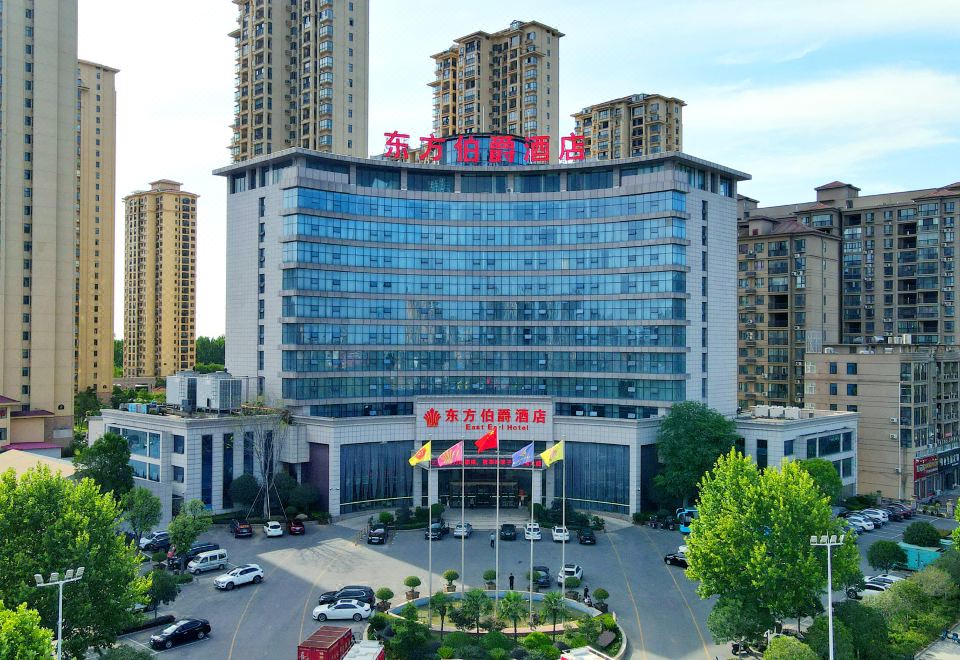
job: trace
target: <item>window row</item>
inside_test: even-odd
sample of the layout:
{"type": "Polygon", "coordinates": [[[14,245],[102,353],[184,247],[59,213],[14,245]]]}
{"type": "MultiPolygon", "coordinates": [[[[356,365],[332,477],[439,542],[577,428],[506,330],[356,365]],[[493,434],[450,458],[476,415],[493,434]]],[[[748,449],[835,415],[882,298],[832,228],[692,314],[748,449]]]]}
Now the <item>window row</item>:
{"type": "Polygon", "coordinates": [[[394,371],[467,371],[480,369],[498,371],[607,372],[618,373],[685,374],[685,353],[611,353],[589,352],[447,351],[298,350],[282,352],[282,367],[284,371],[297,372],[394,371]]]}
{"type": "Polygon", "coordinates": [[[685,293],[685,273],[676,271],[597,275],[525,277],[453,276],[410,275],[321,270],[300,268],[283,270],[282,286],[285,291],[330,291],[359,293],[414,294],[431,293],[437,295],[464,296],[591,295],[658,293],[685,293]]]}
{"type": "Polygon", "coordinates": [[[159,433],[153,433],[120,427],[108,426],[106,432],[117,434],[126,439],[132,455],[143,456],[153,458],[160,458],[161,437],[159,433]]]}
{"type": "Polygon", "coordinates": [[[588,250],[527,251],[513,252],[495,251],[469,252],[461,251],[415,250],[335,245],[297,241],[283,243],[283,263],[304,263],[339,266],[441,270],[551,270],[630,268],[665,265],[686,265],[686,246],[670,244],[588,250]]]}
{"type": "Polygon", "coordinates": [[[351,398],[435,395],[527,395],[564,396],[586,398],[609,398],[671,402],[685,400],[685,380],[634,380],[591,378],[551,378],[461,375],[455,376],[332,377],[326,378],[286,378],[282,380],[282,397],[288,400],[301,401],[340,398],[351,398]]]}
{"type": "Polygon", "coordinates": [[[285,216],[283,230],[285,236],[305,236],[363,241],[439,246],[570,245],[582,245],[588,243],[615,243],[666,238],[685,238],[685,220],[674,217],[579,225],[560,225],[523,227],[507,226],[441,226],[349,220],[299,214],[285,216]]]}
{"type": "Polygon", "coordinates": [[[323,318],[428,319],[510,321],[527,320],[550,321],[615,320],[686,320],[686,301],[682,298],[638,300],[508,301],[403,300],[369,300],[312,296],[283,296],[283,317],[323,318]]]}
{"type": "Polygon", "coordinates": [[[531,345],[560,346],[589,345],[598,346],[675,347],[685,347],[686,326],[655,325],[651,326],[535,326],[531,327],[430,325],[426,326],[342,325],[311,323],[289,323],[283,325],[283,343],[290,345],[397,345],[405,346],[426,345],[498,345],[512,346],[531,345]]]}
{"type": "Polygon", "coordinates": [[[678,191],[668,191],[600,198],[509,202],[505,201],[467,202],[412,198],[367,196],[304,188],[284,189],[283,209],[309,209],[354,215],[445,220],[471,220],[475,219],[508,220],[561,220],[597,217],[614,217],[670,211],[686,212],[685,194],[678,191]]]}

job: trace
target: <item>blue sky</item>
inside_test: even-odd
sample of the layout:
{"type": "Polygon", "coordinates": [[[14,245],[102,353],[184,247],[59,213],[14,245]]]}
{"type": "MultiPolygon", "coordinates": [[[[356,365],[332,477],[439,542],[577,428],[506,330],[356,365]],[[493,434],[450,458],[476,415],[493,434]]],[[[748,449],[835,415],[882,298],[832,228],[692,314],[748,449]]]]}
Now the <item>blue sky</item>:
{"type": "MultiPolygon", "coordinates": [[[[506,27],[512,19],[541,21],[567,34],[560,42],[560,105],[562,133],[573,129],[572,112],[596,102],[637,92],[656,92],[684,99],[684,151],[754,175],[739,191],[768,205],[810,200],[815,186],[837,179],[854,183],[866,194],[940,186],[960,180],[960,39],[960,0],[707,1],[549,1],[460,3],[438,0],[371,0],[370,153],[382,152],[383,133],[397,128],[416,137],[430,133],[432,60],[428,56],[449,46],[453,38],[481,29],[492,32],[506,27]]],[[[226,163],[232,113],[233,46],[226,34],[234,27],[235,5],[227,0],[166,0],[160,14],[155,3],[80,0],[80,56],[122,69],[118,77],[118,219],[121,196],[158,178],[175,178],[202,196],[199,203],[198,333],[219,334],[223,330],[225,211],[225,186],[209,171],[226,163]]],[[[118,296],[115,329],[122,331],[122,296],[118,296]]],[[[122,292],[122,269],[116,280],[122,292]]]]}

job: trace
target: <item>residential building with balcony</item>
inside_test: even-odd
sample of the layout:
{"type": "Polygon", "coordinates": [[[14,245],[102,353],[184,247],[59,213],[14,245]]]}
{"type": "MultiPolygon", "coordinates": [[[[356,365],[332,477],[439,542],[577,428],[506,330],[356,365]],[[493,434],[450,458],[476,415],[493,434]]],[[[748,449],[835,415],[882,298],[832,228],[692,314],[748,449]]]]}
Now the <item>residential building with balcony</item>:
{"type": "Polygon", "coordinates": [[[436,63],[435,80],[427,84],[433,88],[433,130],[435,135],[444,137],[470,133],[499,133],[525,136],[545,135],[551,138],[551,161],[556,162],[559,152],[559,44],[563,33],[539,22],[514,20],[508,28],[494,33],[478,31],[456,39],[453,46],[432,56],[436,63]]]}
{"type": "MultiPolygon", "coordinates": [[[[807,351],[819,351],[824,344],[838,342],[839,288],[837,274],[839,269],[840,239],[790,218],[779,220],[754,213],[745,218],[742,210],[738,228],[737,286],[738,304],[738,407],[743,410],[759,405],[804,406],[804,357],[807,351]]],[[[740,196],[741,207],[753,201],[740,196]]]]}
{"type": "Polygon", "coordinates": [[[233,0],[238,7],[237,28],[228,34],[235,41],[235,97],[233,135],[230,150],[233,162],[237,162],[292,147],[365,157],[367,153],[369,42],[369,0],[322,0],[299,2],[284,0],[233,0]]]}
{"type": "Polygon", "coordinates": [[[586,158],[602,160],[641,156],[674,151],[682,151],[682,109],[686,104],[681,99],[655,94],[635,94],[592,105],[572,115],[576,123],[576,133],[584,136],[586,158]]]}

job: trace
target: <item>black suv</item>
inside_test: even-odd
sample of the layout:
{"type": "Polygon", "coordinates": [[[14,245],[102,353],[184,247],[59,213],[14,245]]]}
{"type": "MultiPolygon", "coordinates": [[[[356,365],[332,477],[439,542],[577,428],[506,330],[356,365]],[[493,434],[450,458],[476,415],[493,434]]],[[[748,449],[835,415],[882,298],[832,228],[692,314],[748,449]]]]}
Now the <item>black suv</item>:
{"type": "Polygon", "coordinates": [[[539,587],[551,587],[551,578],[548,566],[536,565],[533,568],[535,576],[534,584],[539,587]]]}
{"type": "Polygon", "coordinates": [[[320,596],[318,604],[322,605],[338,601],[342,599],[352,599],[364,602],[372,605],[375,601],[375,596],[373,590],[369,586],[351,585],[347,585],[339,590],[325,592],[320,596]]]}
{"type": "Polygon", "coordinates": [[[500,528],[499,535],[501,540],[516,540],[517,534],[516,525],[508,523],[503,523],[500,528]]]}
{"type": "Polygon", "coordinates": [[[184,562],[186,563],[194,559],[199,553],[220,549],[219,544],[215,543],[201,542],[203,543],[196,543],[188,550],[184,553],[182,555],[184,562]]]}
{"type": "Polygon", "coordinates": [[[370,529],[367,535],[367,544],[385,544],[388,538],[389,533],[385,525],[381,524],[370,529]]]}
{"type": "Polygon", "coordinates": [[[230,532],[235,538],[246,537],[252,537],[253,533],[252,527],[248,522],[236,519],[232,519],[230,525],[230,532]]]}
{"type": "Polygon", "coordinates": [[[429,529],[424,531],[424,538],[427,539],[439,540],[450,532],[450,529],[443,518],[434,519],[434,520],[429,529]]]}
{"type": "Polygon", "coordinates": [[[160,632],[151,636],[150,643],[153,648],[171,648],[173,645],[194,640],[200,640],[211,633],[211,627],[207,619],[185,619],[176,622],[167,627],[160,632]]]}
{"type": "Polygon", "coordinates": [[[588,528],[582,528],[577,530],[577,537],[580,544],[596,544],[596,537],[592,529],[588,528]]]}

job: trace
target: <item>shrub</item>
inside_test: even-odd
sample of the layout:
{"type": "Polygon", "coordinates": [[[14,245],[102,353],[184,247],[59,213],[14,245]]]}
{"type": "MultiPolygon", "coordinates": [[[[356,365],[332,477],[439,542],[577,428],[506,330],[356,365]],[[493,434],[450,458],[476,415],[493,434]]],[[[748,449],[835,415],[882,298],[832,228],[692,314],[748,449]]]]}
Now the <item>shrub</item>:
{"type": "Polygon", "coordinates": [[[953,599],[960,595],[960,591],[950,575],[947,571],[936,566],[928,566],[923,570],[911,577],[928,596],[937,599],[953,599]]]}
{"type": "Polygon", "coordinates": [[[381,587],[374,593],[377,599],[382,602],[387,602],[395,596],[394,592],[390,589],[386,587],[381,587]]]}
{"type": "Polygon", "coordinates": [[[807,645],[792,637],[782,636],[771,640],[763,656],[764,660],[818,660],[817,654],[807,645]]]}
{"type": "Polygon", "coordinates": [[[497,575],[495,569],[489,569],[483,572],[483,579],[487,582],[495,582],[497,575]]]}
{"type": "Polygon", "coordinates": [[[590,526],[593,530],[600,531],[605,530],[605,523],[604,519],[599,516],[594,515],[590,519],[590,526]]]}
{"type": "Polygon", "coordinates": [[[481,620],[480,625],[483,630],[490,632],[498,632],[504,629],[506,625],[505,623],[494,617],[490,616],[481,620]]]}
{"type": "Polygon", "coordinates": [[[593,599],[595,603],[600,604],[604,604],[609,597],[609,592],[601,587],[599,587],[593,590],[593,599]]]}
{"type": "MultiPolygon", "coordinates": [[[[829,642],[828,637],[828,622],[826,616],[818,616],[806,632],[806,643],[819,657],[824,658],[828,657],[829,642]]],[[[834,659],[839,660],[854,660],[854,650],[851,632],[843,622],[834,620],[834,659]]]]}
{"type": "Polygon", "coordinates": [[[400,614],[402,618],[407,620],[411,622],[417,622],[419,617],[417,607],[411,602],[407,602],[403,607],[400,614]]]}
{"type": "Polygon", "coordinates": [[[954,549],[950,549],[932,563],[933,566],[943,569],[949,574],[956,584],[960,584],[960,552],[954,549]]]}
{"type": "Polygon", "coordinates": [[[430,510],[433,518],[437,518],[441,517],[445,510],[445,506],[441,503],[438,502],[431,505],[430,510]]]}
{"type": "Polygon", "coordinates": [[[572,576],[565,578],[564,583],[565,588],[570,589],[575,589],[579,587],[581,583],[581,580],[575,577],[572,576]]]}
{"type": "Polygon", "coordinates": [[[331,521],[331,513],[324,511],[320,512],[316,512],[315,517],[316,521],[320,524],[329,524],[331,521]]]}
{"type": "Polygon", "coordinates": [[[904,542],[914,545],[925,547],[939,547],[940,536],[937,528],[928,522],[921,521],[917,521],[910,524],[904,531],[903,536],[904,542]]]}
{"type": "Polygon", "coordinates": [[[450,632],[445,635],[444,645],[454,649],[458,649],[464,646],[470,645],[472,642],[472,637],[466,633],[462,632],[450,632]]]}
{"type": "Polygon", "coordinates": [[[632,514],[632,520],[634,524],[641,525],[645,523],[649,519],[649,515],[641,512],[636,512],[632,514]]]}
{"type": "Polygon", "coordinates": [[[410,522],[412,518],[411,511],[409,507],[401,507],[396,510],[395,519],[398,524],[405,524],[410,522]]]}
{"type": "Polygon", "coordinates": [[[509,651],[514,645],[510,639],[504,634],[498,630],[496,631],[491,631],[483,635],[480,641],[487,650],[501,649],[509,651]]]}
{"type": "Polygon", "coordinates": [[[881,540],[873,543],[869,548],[867,554],[868,563],[875,569],[887,572],[898,565],[906,563],[907,559],[905,551],[895,542],[886,540],[881,540]]]}
{"type": "Polygon", "coordinates": [[[448,585],[452,585],[454,581],[458,579],[460,575],[458,571],[451,569],[447,569],[441,576],[446,580],[448,585]]]}
{"type": "Polygon", "coordinates": [[[420,578],[416,576],[408,576],[404,581],[404,585],[408,587],[410,590],[414,590],[423,583],[420,578]]]}
{"type": "Polygon", "coordinates": [[[166,560],[167,556],[166,552],[160,551],[152,553],[151,558],[154,563],[160,563],[166,560]]]}
{"type": "Polygon", "coordinates": [[[188,573],[182,573],[175,576],[177,584],[184,584],[193,582],[194,579],[192,575],[188,573]]]}
{"type": "Polygon", "coordinates": [[[389,621],[388,616],[381,612],[378,612],[369,618],[369,624],[372,629],[377,632],[380,632],[388,625],[389,621]]]}
{"type": "Polygon", "coordinates": [[[606,613],[595,618],[600,624],[604,630],[611,631],[615,631],[617,628],[617,624],[612,614],[606,613]]]}
{"type": "Polygon", "coordinates": [[[451,659],[455,657],[455,653],[454,649],[448,646],[441,646],[437,651],[438,656],[442,659],[451,659]]]}
{"type": "Polygon", "coordinates": [[[380,513],[378,518],[380,522],[386,525],[393,524],[394,520],[394,515],[388,511],[384,511],[380,513]]]}

